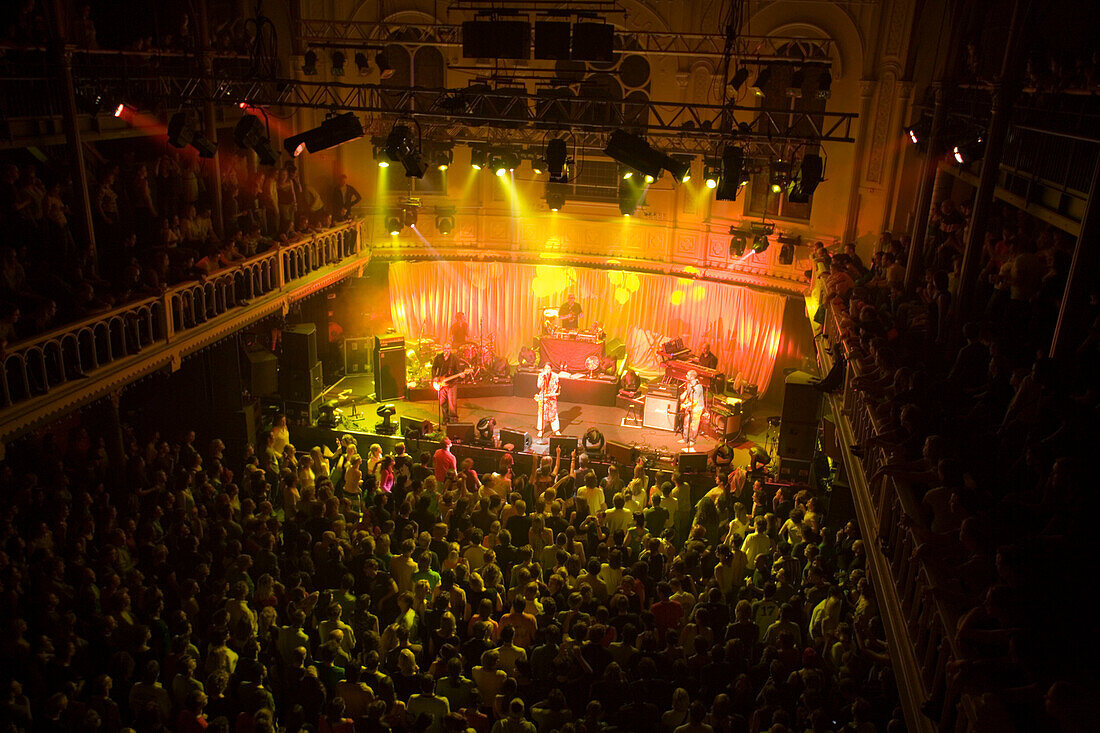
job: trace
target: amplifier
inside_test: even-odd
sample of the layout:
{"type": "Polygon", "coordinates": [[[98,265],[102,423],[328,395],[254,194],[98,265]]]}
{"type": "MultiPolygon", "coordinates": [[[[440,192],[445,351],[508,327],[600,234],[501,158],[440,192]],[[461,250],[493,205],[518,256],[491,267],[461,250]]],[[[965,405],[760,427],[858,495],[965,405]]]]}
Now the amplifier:
{"type": "Polygon", "coordinates": [[[375,349],[398,348],[404,348],[404,336],[400,334],[383,334],[375,337],[375,349]]]}
{"type": "Polygon", "coordinates": [[[643,415],[643,426],[646,427],[674,432],[676,428],[676,422],[679,405],[678,398],[674,396],[667,396],[651,391],[646,394],[643,415]]]}

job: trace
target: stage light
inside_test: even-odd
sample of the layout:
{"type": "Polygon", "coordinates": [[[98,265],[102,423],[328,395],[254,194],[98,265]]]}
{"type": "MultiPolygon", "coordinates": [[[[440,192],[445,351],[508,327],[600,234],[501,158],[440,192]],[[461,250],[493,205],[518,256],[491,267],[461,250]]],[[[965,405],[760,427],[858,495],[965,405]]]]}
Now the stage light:
{"type": "Polygon", "coordinates": [[[718,185],[721,174],[720,166],[713,162],[704,162],[704,185],[709,189],[715,189],[718,185]]]}
{"type": "Polygon", "coordinates": [[[624,180],[628,180],[633,177],[633,172],[628,170],[623,173],[622,178],[624,180]]]}
{"type": "Polygon", "coordinates": [[[674,179],[679,183],[684,183],[690,180],[691,174],[691,163],[692,159],[689,157],[669,156],[669,162],[664,166],[672,175],[674,179]]]}
{"type": "Polygon", "coordinates": [[[408,206],[403,209],[402,214],[404,225],[414,229],[418,219],[418,206],[408,206]]]}
{"type": "Polygon", "coordinates": [[[716,188],[715,199],[721,201],[735,201],[738,194],[745,160],[743,149],[739,147],[727,146],[722,153],[721,169],[716,188]]]}
{"type": "MultiPolygon", "coordinates": [[[[181,149],[186,147],[190,143],[194,133],[193,128],[188,118],[188,114],[183,111],[177,111],[170,119],[167,127],[168,143],[173,146],[181,149]]],[[[117,110],[115,116],[119,116],[117,110]]]]}
{"type": "Polygon", "coordinates": [[[756,79],[752,85],[752,90],[756,96],[764,96],[766,86],[772,73],[771,65],[761,67],[756,79]]]}
{"type": "Polygon", "coordinates": [[[831,96],[831,87],[832,79],[830,70],[826,68],[819,77],[817,96],[820,99],[829,99],[831,96]]]}
{"type": "Polygon", "coordinates": [[[317,54],[311,49],[304,54],[302,70],[304,76],[313,76],[317,74],[317,54]]]}
{"type": "Polygon", "coordinates": [[[705,184],[708,189],[712,189],[716,188],[717,184],[717,178],[713,177],[709,177],[705,179],[705,184]]]}
{"type": "Polygon", "coordinates": [[[739,258],[743,256],[747,248],[748,240],[745,234],[738,232],[731,232],[731,236],[729,250],[730,257],[735,257],[739,258]]]}
{"type": "Polygon", "coordinates": [[[383,168],[388,168],[389,166],[390,165],[388,161],[384,160],[379,160],[378,163],[378,167],[383,168]]]}
{"type": "Polygon", "coordinates": [[[548,141],[545,155],[545,159],[550,181],[555,182],[565,182],[568,176],[567,167],[568,159],[567,148],[565,140],[560,138],[556,138],[548,141]]]}
{"type": "Polygon", "coordinates": [[[583,437],[583,447],[585,452],[591,455],[602,453],[605,446],[605,438],[601,431],[594,427],[590,427],[585,433],[583,437]]]}
{"type": "Polygon", "coordinates": [[[388,79],[392,77],[394,73],[394,69],[389,62],[388,57],[385,51],[380,51],[375,57],[375,63],[379,69],[381,79],[388,79]]]}
{"type": "Polygon", "coordinates": [[[668,164],[673,163],[667,155],[654,149],[641,137],[619,130],[615,130],[610,134],[604,153],[612,159],[646,176],[649,183],[659,177],[668,164]]]}
{"type": "Polygon", "coordinates": [[[754,239],[753,252],[756,254],[761,254],[768,249],[769,241],[767,235],[759,234],[754,239]]]}
{"type": "Polygon", "coordinates": [[[793,98],[802,98],[802,88],[804,84],[805,74],[803,69],[799,67],[792,75],[786,91],[786,95],[793,98]]]}
{"type": "Polygon", "coordinates": [[[421,179],[426,172],[426,166],[423,162],[418,141],[415,145],[412,138],[410,129],[407,125],[396,123],[387,137],[386,154],[392,162],[400,162],[404,168],[406,177],[421,179]]]}
{"type": "Polygon", "coordinates": [[[272,166],[278,162],[278,153],[272,145],[268,137],[263,123],[255,116],[246,114],[238,122],[234,131],[234,138],[240,148],[255,151],[258,160],[261,165],[272,166]]]}
{"type": "Polygon", "coordinates": [[[117,118],[121,118],[125,112],[129,109],[125,103],[119,103],[114,109],[113,116],[117,118]]]}
{"type": "Polygon", "coordinates": [[[305,151],[314,153],[343,144],[361,137],[364,133],[362,124],[353,112],[329,116],[317,127],[285,139],[283,144],[285,148],[292,156],[296,157],[305,151]]]}
{"type": "Polygon", "coordinates": [[[345,70],[346,56],[341,50],[336,50],[331,55],[331,75],[334,77],[340,77],[344,76],[345,70]]]}
{"type": "Polygon", "coordinates": [[[456,208],[453,206],[436,206],[435,213],[436,218],[435,222],[437,231],[443,235],[447,235],[451,233],[455,225],[456,208]]]}
{"type": "Polygon", "coordinates": [[[813,154],[804,155],[788,196],[788,200],[793,203],[808,203],[816,188],[823,179],[823,160],[819,155],[813,154]]]}
{"type": "Polygon", "coordinates": [[[488,151],[483,148],[476,147],[471,149],[471,167],[476,170],[480,170],[487,165],[488,157],[488,151]]]}
{"type": "Polygon", "coordinates": [[[396,414],[396,407],[392,403],[388,403],[376,408],[376,414],[383,418],[381,422],[376,424],[376,433],[383,435],[392,435],[397,431],[392,421],[392,417],[396,414]]]}
{"type": "Polygon", "coordinates": [[[779,193],[787,188],[790,182],[790,165],[781,159],[777,159],[772,161],[769,167],[769,175],[770,191],[773,193],[779,193]]]}
{"type": "Polygon", "coordinates": [[[780,185],[775,183],[773,183],[770,188],[771,192],[774,193],[780,193],[782,189],[780,185]]]}
{"type": "Polygon", "coordinates": [[[453,149],[449,147],[436,151],[433,156],[433,161],[437,169],[442,172],[446,172],[453,161],[453,149]]]}
{"type": "Polygon", "coordinates": [[[368,76],[370,69],[370,65],[368,57],[365,53],[360,51],[355,53],[354,58],[358,71],[361,76],[368,76]]]}
{"type": "Polygon", "coordinates": [[[483,417],[477,423],[475,427],[477,435],[477,442],[491,445],[493,441],[493,430],[497,423],[494,417],[483,417]]]}
{"type": "Polygon", "coordinates": [[[566,200],[565,190],[563,184],[558,184],[548,183],[545,196],[547,204],[551,211],[557,212],[564,207],[566,200]]]}
{"type": "Polygon", "coordinates": [[[393,236],[398,235],[404,227],[403,216],[400,212],[395,212],[387,216],[385,222],[385,229],[393,236]]]}
{"type": "Polygon", "coordinates": [[[750,72],[746,66],[741,66],[735,73],[730,82],[730,86],[736,91],[738,92],[748,78],[750,72]]]}
{"type": "Polygon", "coordinates": [[[984,141],[980,135],[977,135],[972,138],[954,146],[952,150],[955,161],[961,165],[965,165],[981,158],[984,154],[984,141]]]}

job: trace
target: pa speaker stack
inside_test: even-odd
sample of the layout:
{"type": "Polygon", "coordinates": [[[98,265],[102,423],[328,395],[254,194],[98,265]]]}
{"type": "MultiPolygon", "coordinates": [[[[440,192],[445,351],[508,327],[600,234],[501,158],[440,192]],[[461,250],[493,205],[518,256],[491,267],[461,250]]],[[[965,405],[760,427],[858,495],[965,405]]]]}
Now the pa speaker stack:
{"type": "Polygon", "coordinates": [[[388,400],[403,399],[406,393],[405,337],[395,334],[376,336],[373,357],[373,366],[376,398],[379,402],[388,400]]]}
{"type": "Polygon", "coordinates": [[[317,345],[316,326],[312,323],[303,323],[289,326],[284,329],[282,337],[282,354],[279,367],[279,392],[285,403],[287,412],[304,416],[308,415],[310,420],[315,420],[318,413],[320,399],[324,391],[323,368],[317,357],[317,345]]]}
{"type": "Polygon", "coordinates": [[[809,482],[810,466],[816,447],[822,400],[822,393],[814,388],[812,375],[801,371],[795,371],[786,376],[778,448],[780,463],[780,479],[794,482],[809,482]]]}

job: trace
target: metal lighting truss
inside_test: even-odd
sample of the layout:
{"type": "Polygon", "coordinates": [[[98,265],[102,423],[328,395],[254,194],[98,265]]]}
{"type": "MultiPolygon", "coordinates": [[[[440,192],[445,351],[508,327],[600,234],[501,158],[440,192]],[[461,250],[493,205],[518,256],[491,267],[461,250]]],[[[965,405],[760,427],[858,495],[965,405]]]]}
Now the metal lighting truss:
{"type": "MultiPolygon", "coordinates": [[[[304,44],[343,41],[370,43],[391,43],[412,47],[428,45],[443,48],[462,48],[461,25],[428,24],[381,24],[373,22],[312,19],[303,19],[300,24],[300,39],[304,44]]],[[[726,37],[722,34],[680,33],[615,29],[616,50],[622,53],[634,53],[646,56],[686,56],[698,58],[724,58],[726,37]]],[[[760,36],[740,35],[733,41],[732,56],[742,61],[761,63],[775,62],[808,65],[829,65],[833,49],[832,39],[812,39],[781,36],[760,36]]]]}

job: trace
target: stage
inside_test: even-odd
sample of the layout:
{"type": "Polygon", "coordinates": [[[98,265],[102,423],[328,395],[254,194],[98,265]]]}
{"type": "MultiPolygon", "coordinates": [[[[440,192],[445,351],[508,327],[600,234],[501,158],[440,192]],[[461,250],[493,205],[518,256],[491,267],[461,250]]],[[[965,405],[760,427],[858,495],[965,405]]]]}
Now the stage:
{"type": "MultiPolygon", "coordinates": [[[[684,446],[677,442],[677,433],[623,424],[628,411],[622,407],[576,403],[559,400],[560,433],[581,439],[589,428],[596,427],[607,440],[628,445],[642,453],[678,454],[684,446]]],[[[334,430],[314,427],[292,429],[292,438],[300,449],[308,449],[312,444],[333,443],[331,436],[346,433],[369,436],[368,440],[388,445],[403,439],[401,435],[381,436],[376,433],[378,403],[373,398],[373,379],[369,374],[343,378],[325,391],[322,402],[341,399],[344,423],[334,430]]],[[[460,386],[457,401],[460,422],[476,423],[483,417],[493,417],[497,421],[495,432],[503,428],[530,433],[531,451],[543,455],[549,451],[549,439],[537,440],[535,402],[529,396],[466,396],[460,386]]],[[[743,427],[744,438],[735,447],[735,463],[748,464],[748,450],[755,444],[764,445],[768,415],[778,412],[778,406],[759,404],[751,421],[743,427]]],[[[390,420],[399,426],[402,417],[420,421],[429,420],[435,428],[438,424],[438,405],[434,399],[392,400],[397,412],[390,420]]],[[[709,452],[718,444],[714,437],[702,434],[696,446],[697,452],[709,452]]],[[[365,439],[360,438],[361,449],[365,439]]]]}

